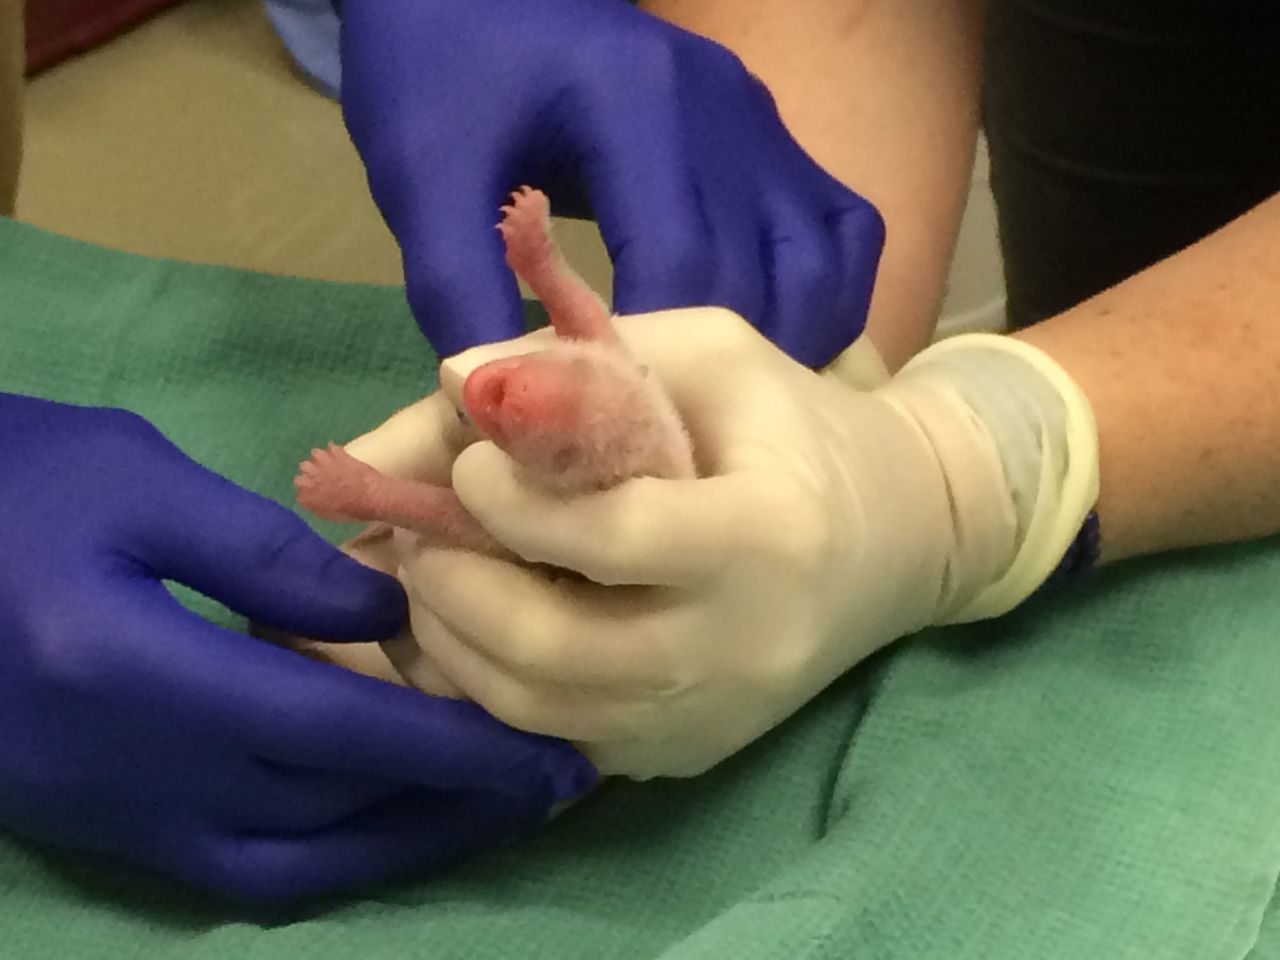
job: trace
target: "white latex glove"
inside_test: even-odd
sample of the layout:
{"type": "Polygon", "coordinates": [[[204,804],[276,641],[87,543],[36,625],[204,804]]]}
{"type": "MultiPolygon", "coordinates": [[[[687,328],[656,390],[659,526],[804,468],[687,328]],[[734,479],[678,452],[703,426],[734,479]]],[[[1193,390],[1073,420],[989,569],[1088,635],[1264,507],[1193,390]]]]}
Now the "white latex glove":
{"type": "MultiPolygon", "coordinates": [[[[617,325],[632,352],[667,386],[691,433],[703,480],[640,479],[592,496],[561,500],[521,485],[511,460],[488,441],[465,447],[453,465],[453,485],[466,506],[492,534],[526,560],[582,572],[586,582],[459,551],[421,550],[404,554],[400,575],[410,595],[413,633],[424,651],[464,693],[513,726],[575,740],[604,773],[640,778],[699,774],[773,727],[857,663],[887,643],[931,624],[1000,614],[1028,595],[1053,570],[1097,496],[1096,438],[1087,402],[1063,372],[1036,350],[1006,338],[971,334],[930,348],[888,383],[865,393],[836,372],[819,375],[788,359],[739,317],[711,307],[620,318],[617,325]]],[[[449,433],[441,399],[436,396],[401,414],[401,428],[383,428],[348,448],[385,469],[405,423],[449,433]]],[[[455,400],[465,374],[487,360],[536,348],[538,334],[462,354],[444,364],[444,392],[455,400]]],[[[426,458],[436,471],[448,456],[440,440],[426,458]]]]}

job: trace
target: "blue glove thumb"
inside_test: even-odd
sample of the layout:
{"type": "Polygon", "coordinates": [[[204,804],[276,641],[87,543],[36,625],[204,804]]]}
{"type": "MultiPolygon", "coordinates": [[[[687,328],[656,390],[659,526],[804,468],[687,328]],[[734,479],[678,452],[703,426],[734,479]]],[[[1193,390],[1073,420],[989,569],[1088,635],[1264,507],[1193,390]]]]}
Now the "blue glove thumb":
{"type": "MultiPolygon", "coordinates": [[[[116,497],[115,530],[106,531],[117,554],[142,567],[140,575],[180,582],[246,616],[281,628],[329,639],[352,640],[381,638],[395,634],[407,618],[407,601],[398,581],[356,562],[325,541],[298,516],[277,503],[241,487],[192,460],[142,418],[122,414],[97,421],[97,435],[84,444],[95,475],[133,487],[127,496],[116,497]],[[123,443],[117,433],[140,434],[123,443]]],[[[49,431],[66,431],[68,418],[59,406],[27,400],[24,428],[38,431],[47,417],[49,431]]]]}

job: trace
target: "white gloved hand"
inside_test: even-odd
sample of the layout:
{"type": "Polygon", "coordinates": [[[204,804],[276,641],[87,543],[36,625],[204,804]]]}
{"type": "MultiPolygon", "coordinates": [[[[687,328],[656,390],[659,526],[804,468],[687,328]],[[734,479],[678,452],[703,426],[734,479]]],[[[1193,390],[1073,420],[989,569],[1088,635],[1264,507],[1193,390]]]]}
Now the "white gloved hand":
{"type": "MultiPolygon", "coordinates": [[[[413,633],[425,652],[464,693],[513,726],[575,740],[604,773],[642,778],[703,772],[776,725],[854,665],[887,643],[934,623],[999,615],[1029,594],[1053,570],[1097,496],[1097,455],[1092,416],[1076,386],[1045,356],[1017,341],[982,335],[963,336],[927,350],[887,384],[865,393],[836,371],[818,375],[787,358],[736,315],[711,307],[620,318],[617,327],[634,355],[667,386],[692,436],[702,480],[638,479],[598,494],[562,500],[522,485],[511,461],[490,442],[475,443],[458,454],[451,476],[461,500],[490,532],[526,560],[582,572],[585,582],[482,556],[429,548],[404,555],[400,576],[410,594],[413,633]]],[[[486,360],[535,348],[535,338],[469,350],[445,364],[441,380],[454,400],[466,373],[486,360]]],[[[349,448],[380,466],[394,459],[394,431],[378,431],[349,448]]],[[[441,424],[439,397],[401,416],[441,424]]],[[[439,470],[439,444],[426,459],[439,470]]]]}

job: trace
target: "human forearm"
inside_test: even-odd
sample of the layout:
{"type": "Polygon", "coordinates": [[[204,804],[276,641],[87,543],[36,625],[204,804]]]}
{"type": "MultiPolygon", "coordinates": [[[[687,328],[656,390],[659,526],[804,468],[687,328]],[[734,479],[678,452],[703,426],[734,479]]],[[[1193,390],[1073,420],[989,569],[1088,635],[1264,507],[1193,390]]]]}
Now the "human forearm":
{"type": "Polygon", "coordinates": [[[1280,251],[1280,199],[1278,195],[1195,245],[1058,316],[1017,334],[1055,359],[1081,387],[1093,407],[1098,424],[1101,490],[1099,506],[1105,560],[1201,544],[1254,538],[1280,532],[1280,251]]]}
{"type": "Polygon", "coordinates": [[[917,0],[886,2],[875,0],[641,0],[646,10],[730,47],[768,85],[793,136],[830,173],[874,203],[886,218],[887,238],[867,327],[870,337],[893,370],[927,343],[934,327],[968,185],[976,132],[982,13],[980,0],[917,0]]]}

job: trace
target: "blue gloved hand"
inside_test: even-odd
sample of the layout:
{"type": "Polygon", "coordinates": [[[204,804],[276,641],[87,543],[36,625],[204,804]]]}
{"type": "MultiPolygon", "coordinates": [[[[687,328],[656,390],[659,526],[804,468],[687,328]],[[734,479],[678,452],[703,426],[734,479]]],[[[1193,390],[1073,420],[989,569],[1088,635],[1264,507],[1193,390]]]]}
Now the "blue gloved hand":
{"type": "Polygon", "coordinates": [[[523,332],[517,294],[494,224],[510,189],[525,183],[545,190],[558,212],[581,213],[590,204],[615,267],[614,308],[622,314],[709,303],[730,307],[803,364],[823,365],[856,338],[864,324],[885,231],[878,211],[821,169],[788,134],[765,87],[726,48],[636,9],[623,0],[363,0],[342,3],[342,102],[349,131],[364,160],[373,196],[402,248],[409,301],[427,337],[442,355],[523,332]]]}
{"type": "Polygon", "coordinates": [[[244,614],[297,633],[341,639],[391,635],[404,620],[406,602],[396,581],[362,567],[322,541],[296,515],[198,466],[136,415],[0,394],[0,739],[0,823],[32,838],[124,858],[216,892],[262,902],[345,889],[409,870],[427,869],[498,844],[542,822],[554,800],[580,794],[595,777],[587,761],[562,742],[515,733],[472,705],[439,699],[342,670],[211,624],[180,606],[161,581],[184,583],[244,614]]]}

